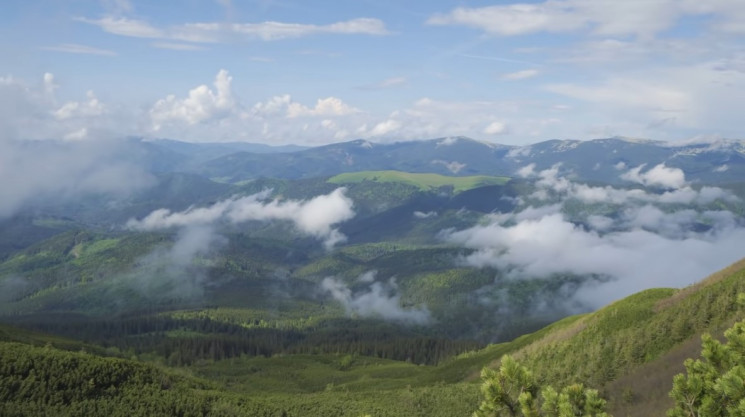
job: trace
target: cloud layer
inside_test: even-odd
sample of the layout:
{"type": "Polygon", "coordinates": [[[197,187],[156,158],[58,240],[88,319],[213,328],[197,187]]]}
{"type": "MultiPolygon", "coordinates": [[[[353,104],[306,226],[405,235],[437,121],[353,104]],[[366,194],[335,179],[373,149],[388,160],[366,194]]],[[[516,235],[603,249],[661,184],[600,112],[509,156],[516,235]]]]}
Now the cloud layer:
{"type": "Polygon", "coordinates": [[[107,195],[113,198],[123,198],[154,183],[154,179],[136,159],[126,156],[130,150],[128,142],[119,140],[105,140],[61,143],[49,141],[28,142],[0,139],[0,181],[3,185],[0,189],[0,219],[10,216],[21,210],[26,204],[37,203],[64,202],[94,194],[107,195]]]}
{"type": "Polygon", "coordinates": [[[624,296],[651,287],[680,287],[688,285],[745,256],[739,241],[745,238],[745,227],[740,219],[729,211],[712,208],[708,205],[717,199],[735,199],[723,190],[706,188],[694,192],[675,169],[659,166],[649,171],[648,180],[658,185],[679,187],[671,191],[657,194],[637,189],[617,189],[609,187],[594,187],[574,183],[557,174],[558,167],[533,174],[531,167],[520,171],[524,174],[529,173],[536,178],[536,191],[531,202],[515,213],[491,215],[489,223],[458,231],[448,231],[443,235],[446,240],[476,250],[462,260],[468,265],[479,267],[488,266],[498,268],[514,279],[547,277],[553,274],[574,274],[608,277],[610,281],[583,287],[578,294],[581,300],[597,307],[624,296]],[[576,203],[569,216],[565,205],[573,200],[585,203],[585,213],[577,213],[576,203]],[[681,202],[689,206],[681,208],[681,202]]]}
{"type": "Polygon", "coordinates": [[[345,195],[346,188],[338,188],[332,192],[306,201],[287,200],[283,201],[276,200],[267,201],[270,192],[266,191],[249,196],[224,200],[207,207],[193,207],[181,212],[172,212],[167,209],[157,209],[141,220],[130,219],[125,226],[134,230],[153,230],[200,225],[211,225],[221,221],[236,223],[251,221],[267,221],[278,220],[291,221],[300,232],[320,239],[328,249],[347,239],[333,226],[354,217],[353,201],[345,195]]]}

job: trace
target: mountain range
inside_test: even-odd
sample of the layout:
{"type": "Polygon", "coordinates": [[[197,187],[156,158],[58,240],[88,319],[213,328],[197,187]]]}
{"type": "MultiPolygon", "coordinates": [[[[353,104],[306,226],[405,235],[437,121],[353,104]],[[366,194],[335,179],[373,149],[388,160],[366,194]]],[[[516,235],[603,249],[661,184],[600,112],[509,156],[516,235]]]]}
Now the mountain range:
{"type": "Polygon", "coordinates": [[[464,137],[448,137],[428,140],[388,143],[375,143],[364,140],[357,140],[310,148],[296,147],[275,147],[237,143],[207,144],[189,144],[168,140],[157,140],[139,143],[147,150],[155,170],[188,172],[229,182],[235,182],[261,177],[296,179],[336,175],[340,173],[373,170],[393,170],[461,176],[480,175],[511,176],[522,167],[533,163],[538,171],[560,164],[560,170],[579,180],[618,184],[623,182],[619,176],[626,170],[642,166],[642,171],[661,164],[683,170],[689,182],[720,184],[738,181],[745,177],[745,141],[724,139],[681,143],[621,138],[610,138],[585,141],[573,140],[550,140],[526,146],[511,146],[478,141],[464,137]]]}

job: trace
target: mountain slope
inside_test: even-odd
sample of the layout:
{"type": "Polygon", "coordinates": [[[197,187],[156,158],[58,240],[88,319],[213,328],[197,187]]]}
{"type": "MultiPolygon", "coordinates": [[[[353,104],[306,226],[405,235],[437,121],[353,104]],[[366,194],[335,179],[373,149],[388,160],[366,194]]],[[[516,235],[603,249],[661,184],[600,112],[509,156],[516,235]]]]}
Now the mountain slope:
{"type": "MultiPolygon", "coordinates": [[[[61,351],[51,346],[35,347],[13,342],[0,342],[0,366],[4,389],[0,395],[0,410],[5,415],[79,415],[104,413],[113,415],[152,415],[225,415],[352,416],[367,413],[373,416],[448,416],[469,414],[478,404],[477,371],[486,364],[494,365],[503,354],[510,353],[535,373],[542,381],[556,385],[578,381],[598,387],[610,400],[610,410],[615,416],[638,415],[661,415],[670,404],[666,394],[672,384],[671,375],[679,371],[682,358],[697,355],[699,335],[705,331],[718,333],[743,314],[734,306],[737,294],[745,291],[745,259],[695,285],[681,290],[661,289],[648,290],[623,299],[594,313],[569,317],[532,334],[456,357],[438,366],[419,366],[361,356],[315,355],[288,355],[270,358],[244,358],[200,363],[176,373],[134,361],[61,351]],[[289,375],[299,382],[291,384],[282,383],[289,375]]],[[[15,336],[12,328],[5,327],[2,332],[13,341],[29,336],[15,336]]],[[[32,340],[44,340],[43,336],[34,335],[32,340]]]]}

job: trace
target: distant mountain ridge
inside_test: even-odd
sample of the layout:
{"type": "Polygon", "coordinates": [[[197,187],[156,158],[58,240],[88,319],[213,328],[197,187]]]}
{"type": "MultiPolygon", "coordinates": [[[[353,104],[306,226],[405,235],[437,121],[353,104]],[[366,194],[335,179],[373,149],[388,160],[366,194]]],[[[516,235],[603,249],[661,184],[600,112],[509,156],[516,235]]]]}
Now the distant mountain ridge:
{"type": "Polygon", "coordinates": [[[387,143],[375,143],[362,139],[310,148],[278,148],[273,151],[258,151],[245,144],[186,144],[170,141],[146,142],[159,153],[178,152],[190,162],[183,165],[185,171],[230,182],[234,182],[261,177],[271,177],[292,179],[331,176],[348,172],[387,170],[460,176],[483,175],[501,176],[514,174],[521,167],[534,163],[536,170],[546,169],[560,163],[562,172],[580,180],[603,182],[613,184],[622,183],[620,175],[632,168],[644,165],[643,171],[660,164],[682,169],[688,181],[704,183],[725,183],[739,181],[745,178],[745,140],[719,140],[676,143],[617,137],[584,141],[576,140],[550,140],[524,146],[503,145],[483,142],[464,137],[448,137],[428,140],[387,143]],[[218,155],[209,160],[207,155],[218,155]]]}

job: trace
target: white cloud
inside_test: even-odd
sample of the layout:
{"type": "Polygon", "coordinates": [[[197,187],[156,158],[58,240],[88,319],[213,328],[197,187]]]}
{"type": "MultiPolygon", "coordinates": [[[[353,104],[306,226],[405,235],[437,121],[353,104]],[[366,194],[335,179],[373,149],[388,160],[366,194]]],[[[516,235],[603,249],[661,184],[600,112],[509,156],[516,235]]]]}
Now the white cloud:
{"type": "Polygon", "coordinates": [[[467,164],[456,161],[433,160],[431,164],[442,165],[448,169],[451,173],[456,174],[460,171],[467,166],[467,164]]]}
{"type": "MultiPolygon", "coordinates": [[[[745,236],[745,228],[723,229],[711,234],[677,238],[666,237],[652,231],[633,229],[608,233],[604,235],[585,230],[565,220],[561,214],[550,214],[535,220],[523,220],[511,226],[494,223],[487,226],[479,226],[450,234],[449,240],[478,250],[465,259],[471,265],[497,267],[515,277],[545,277],[555,273],[598,274],[613,277],[612,281],[584,289],[586,300],[597,306],[646,288],[660,286],[685,286],[738,259],[742,256],[739,250],[729,246],[745,236]]],[[[650,225],[663,220],[665,216],[648,219],[646,224],[650,225]]]]}
{"type": "Polygon", "coordinates": [[[684,173],[681,169],[668,167],[663,164],[659,164],[643,173],[641,171],[646,165],[641,165],[628,171],[620,176],[622,179],[649,186],[658,186],[670,188],[680,188],[684,186],[686,182],[684,173]]]}
{"type": "Polygon", "coordinates": [[[132,153],[127,141],[109,140],[99,137],[89,138],[89,132],[84,130],[78,136],[67,139],[89,139],[91,140],[69,142],[53,141],[25,141],[9,139],[0,135],[0,183],[4,184],[0,189],[0,218],[8,217],[21,210],[29,204],[41,202],[46,203],[72,200],[93,194],[104,195],[113,199],[125,197],[152,184],[152,178],[139,163],[126,156],[132,153]]]}
{"type": "Polygon", "coordinates": [[[551,3],[527,4],[513,4],[502,6],[491,6],[480,8],[457,8],[449,13],[435,15],[428,19],[427,23],[435,25],[463,25],[484,30],[490,33],[509,36],[541,31],[550,31],[557,32],[577,29],[583,25],[581,17],[573,15],[570,11],[559,2],[551,3]]]}
{"type": "Polygon", "coordinates": [[[601,282],[583,287],[579,296],[596,307],[645,288],[659,286],[685,286],[742,257],[740,250],[729,246],[745,236],[742,220],[727,211],[711,211],[703,208],[715,200],[731,201],[737,198],[718,187],[704,187],[697,191],[688,186],[676,172],[660,168],[648,180],[681,187],[661,194],[650,193],[639,189],[617,189],[609,186],[597,187],[574,183],[558,175],[558,166],[537,173],[532,164],[520,169],[522,176],[533,178],[542,198],[550,199],[550,204],[532,201],[540,206],[524,206],[514,213],[486,215],[486,223],[459,231],[446,231],[443,235],[446,240],[476,250],[463,261],[477,267],[490,266],[498,268],[514,279],[547,277],[553,274],[592,274],[613,278],[608,282],[601,282]],[[587,210],[578,212],[574,202],[571,207],[573,222],[565,217],[565,205],[576,198],[590,205],[587,210]],[[594,213],[592,207],[596,204],[617,206],[613,211],[620,214],[603,215],[594,213]],[[704,230],[693,226],[708,225],[704,230]]]}
{"type": "Polygon", "coordinates": [[[266,117],[282,113],[286,113],[289,106],[292,102],[291,96],[288,94],[279,96],[275,96],[264,102],[259,102],[254,105],[251,111],[252,114],[262,117],[266,117]]]}
{"type": "Polygon", "coordinates": [[[79,102],[73,101],[65,103],[64,105],[54,112],[55,119],[64,120],[79,117],[99,116],[105,113],[106,109],[103,103],[100,102],[92,91],[88,91],[86,94],[88,100],[85,102],[79,102]]]}
{"type": "Polygon", "coordinates": [[[341,99],[334,97],[328,97],[323,99],[318,99],[316,104],[314,107],[310,108],[296,102],[289,102],[287,105],[287,117],[292,118],[306,116],[341,116],[359,112],[359,110],[344,103],[341,99]]]}
{"type": "Polygon", "coordinates": [[[345,188],[339,188],[326,195],[321,195],[306,201],[280,200],[265,201],[269,195],[268,191],[245,197],[224,200],[207,207],[190,208],[181,212],[172,212],[167,209],[157,209],[141,220],[130,219],[125,226],[134,230],[154,230],[195,225],[207,225],[222,221],[237,223],[255,220],[261,221],[282,220],[292,221],[299,231],[322,240],[328,249],[347,239],[333,226],[354,217],[353,202],[345,194],[345,188]]]}
{"type": "Polygon", "coordinates": [[[99,100],[93,92],[89,91],[85,100],[78,101],[72,100],[60,105],[57,100],[56,93],[59,87],[52,73],[45,73],[39,82],[29,82],[11,77],[0,77],[0,139],[15,140],[35,140],[62,139],[66,137],[71,139],[92,138],[102,139],[135,134],[137,129],[134,114],[117,107],[108,105],[99,100]]]}
{"type": "Polygon", "coordinates": [[[678,19],[687,16],[715,16],[719,21],[713,26],[717,30],[735,33],[740,33],[745,27],[738,18],[745,16],[745,7],[742,3],[724,0],[720,1],[700,2],[690,0],[661,0],[627,1],[621,2],[613,0],[550,0],[539,3],[516,3],[476,8],[459,7],[447,13],[437,14],[429,18],[427,23],[435,25],[461,25],[479,29],[492,34],[504,36],[521,35],[540,32],[564,32],[587,31],[598,36],[622,36],[635,35],[639,37],[649,38],[673,26],[678,19]]]}
{"type": "Polygon", "coordinates": [[[459,142],[459,137],[455,137],[451,136],[443,139],[436,144],[436,148],[438,148],[442,146],[450,146],[455,144],[459,142]]]}
{"type": "Polygon", "coordinates": [[[255,39],[269,41],[323,34],[359,34],[379,36],[390,34],[381,20],[372,18],[359,18],[322,25],[276,22],[271,21],[258,23],[233,23],[205,22],[187,23],[164,28],[158,28],[145,21],[120,17],[107,16],[99,19],[76,18],[77,21],[97,26],[106,32],[117,35],[131,37],[181,41],[201,43],[220,42],[236,39],[251,40],[255,39]]]}
{"type": "Polygon", "coordinates": [[[489,266],[498,268],[514,279],[548,277],[554,274],[591,274],[609,277],[610,281],[587,285],[580,290],[579,298],[597,307],[624,296],[651,287],[666,286],[681,287],[692,283],[740,258],[742,254],[738,248],[731,248],[732,244],[745,236],[745,230],[729,212],[697,212],[692,209],[665,211],[649,204],[627,206],[621,217],[616,218],[594,215],[587,217],[588,229],[567,220],[561,212],[563,203],[515,213],[492,216],[489,224],[444,234],[447,240],[476,250],[463,259],[468,265],[480,267],[489,266]],[[695,232],[691,226],[698,221],[703,221],[713,225],[709,231],[695,232]]]}
{"type": "MultiPolygon", "coordinates": [[[[169,247],[158,247],[148,254],[136,260],[134,269],[116,278],[118,284],[131,288],[147,299],[156,300],[189,299],[189,300],[201,298],[204,294],[206,280],[207,276],[203,269],[194,263],[194,258],[207,255],[226,242],[223,238],[216,234],[212,227],[205,225],[192,225],[179,231],[176,237],[176,241],[169,247]]],[[[106,294],[111,298],[104,301],[109,308],[117,308],[122,301],[118,299],[119,294],[106,294]]]]}
{"type": "Polygon", "coordinates": [[[653,193],[640,189],[630,189],[616,188],[609,186],[593,186],[585,184],[575,183],[560,175],[559,171],[560,165],[555,165],[551,168],[539,172],[535,172],[535,164],[530,164],[519,169],[515,174],[524,178],[537,178],[535,183],[537,190],[529,197],[541,201],[571,198],[577,199],[585,203],[628,204],[666,204],[707,205],[717,200],[728,201],[736,201],[737,197],[718,187],[705,186],[696,190],[687,185],[682,171],[676,168],[669,168],[661,164],[646,172],[642,173],[643,166],[632,169],[621,175],[622,178],[647,186],[655,187],[659,186],[672,189],[661,193],[653,193]]]}
{"type": "Polygon", "coordinates": [[[215,90],[210,89],[207,85],[201,85],[189,91],[187,98],[177,99],[175,95],[170,95],[163,99],[158,100],[149,111],[154,130],[159,130],[164,123],[176,121],[191,125],[225,117],[236,110],[236,103],[231,88],[232,78],[224,68],[218,72],[214,82],[215,90]]]}
{"type": "Polygon", "coordinates": [[[239,34],[243,34],[252,38],[256,38],[267,41],[291,38],[295,38],[317,34],[352,34],[385,35],[389,34],[383,22],[379,19],[367,18],[359,18],[326,25],[299,24],[276,22],[251,23],[235,24],[229,30],[239,34]]]}
{"type": "Polygon", "coordinates": [[[381,136],[385,136],[397,131],[403,126],[398,120],[389,119],[375,125],[369,132],[368,136],[372,137],[381,136]]]}
{"type": "MultiPolygon", "coordinates": [[[[445,136],[450,137],[466,136],[478,138],[484,135],[484,129],[495,123],[494,114],[506,115],[518,112],[518,107],[515,103],[509,102],[474,101],[441,101],[425,97],[416,101],[410,107],[394,112],[386,119],[373,124],[373,128],[360,129],[359,133],[364,137],[385,136],[395,132],[396,139],[419,139],[445,136]]],[[[498,123],[491,128],[499,128],[498,123]]],[[[366,122],[367,126],[371,125],[370,121],[366,122]]]]}
{"type": "Polygon", "coordinates": [[[536,77],[540,72],[535,69],[527,69],[523,70],[504,74],[500,77],[505,80],[521,80],[536,77]]]}
{"type": "Polygon", "coordinates": [[[94,25],[99,27],[106,32],[123,36],[143,38],[163,38],[167,35],[162,31],[152,26],[146,22],[139,20],[130,19],[122,17],[109,17],[98,19],[76,18],[75,20],[85,23],[94,25]]]}
{"type": "Polygon", "coordinates": [[[438,215],[439,214],[435,211],[425,212],[419,211],[415,211],[413,214],[415,218],[422,219],[426,219],[432,217],[437,217],[438,215]]]}
{"type": "Polygon", "coordinates": [[[317,100],[316,105],[312,107],[306,106],[293,100],[289,94],[279,96],[276,96],[264,102],[259,102],[254,105],[249,114],[255,116],[262,118],[269,118],[276,116],[289,118],[314,117],[334,117],[352,115],[361,111],[347,104],[340,99],[335,97],[329,97],[317,100]]]}
{"type": "Polygon", "coordinates": [[[330,277],[325,277],[321,283],[321,288],[344,306],[348,314],[357,315],[363,317],[375,317],[393,321],[415,324],[427,324],[432,320],[427,307],[407,308],[401,307],[400,296],[397,292],[397,287],[395,279],[391,279],[386,283],[374,282],[374,277],[362,275],[357,281],[371,284],[361,291],[354,292],[340,280],[330,277]]]}
{"type": "Polygon", "coordinates": [[[117,54],[111,50],[98,48],[93,47],[84,45],[76,44],[71,44],[62,44],[55,46],[50,46],[42,47],[41,49],[52,51],[69,53],[78,54],[99,55],[106,56],[116,56],[117,54]]]}
{"type": "Polygon", "coordinates": [[[508,130],[506,124],[498,121],[494,121],[485,127],[483,131],[484,134],[493,135],[505,134],[508,130]]]}

